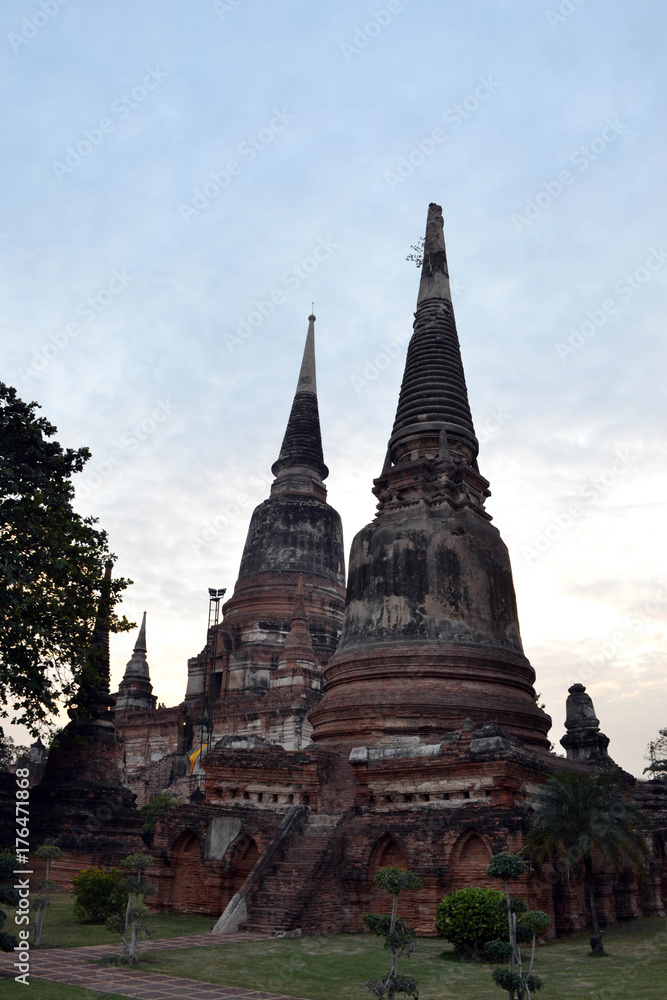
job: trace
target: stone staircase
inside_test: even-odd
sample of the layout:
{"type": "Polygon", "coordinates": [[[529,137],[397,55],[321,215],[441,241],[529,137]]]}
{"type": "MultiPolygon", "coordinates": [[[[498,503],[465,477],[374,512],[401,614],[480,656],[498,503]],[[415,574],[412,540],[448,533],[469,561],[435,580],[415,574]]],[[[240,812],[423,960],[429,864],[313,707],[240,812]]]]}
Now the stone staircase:
{"type": "Polygon", "coordinates": [[[290,932],[300,928],[300,919],[305,906],[317,885],[318,873],[326,863],[326,858],[333,833],[341,817],[322,814],[307,815],[302,824],[282,846],[281,851],[249,892],[247,902],[248,916],[242,928],[251,932],[277,934],[290,932]]]}

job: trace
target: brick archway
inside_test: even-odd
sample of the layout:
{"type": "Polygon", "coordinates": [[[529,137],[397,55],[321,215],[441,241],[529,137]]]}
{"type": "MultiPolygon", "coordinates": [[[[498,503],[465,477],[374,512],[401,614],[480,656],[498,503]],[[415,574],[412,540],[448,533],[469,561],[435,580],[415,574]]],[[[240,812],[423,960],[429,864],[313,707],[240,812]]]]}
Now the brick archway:
{"type": "MultiPolygon", "coordinates": [[[[370,854],[368,869],[368,877],[369,887],[367,912],[384,913],[391,913],[393,899],[390,894],[374,886],[372,881],[374,876],[379,869],[389,867],[406,868],[410,867],[404,850],[400,843],[394,836],[387,832],[377,841],[370,854]]],[[[418,911],[414,893],[404,893],[399,900],[398,915],[406,920],[410,926],[414,927],[418,916],[418,911]]]]}
{"type": "Polygon", "coordinates": [[[449,891],[467,887],[483,885],[496,889],[500,888],[498,882],[490,877],[486,871],[492,857],[492,852],[486,840],[474,829],[468,829],[463,832],[456,841],[450,853],[449,865],[450,885],[449,891]]]}
{"type": "Polygon", "coordinates": [[[194,831],[188,828],[178,836],[171,853],[171,866],[174,872],[172,887],[172,908],[179,912],[207,912],[210,908],[206,903],[208,892],[205,882],[203,857],[200,841],[194,831]]]}

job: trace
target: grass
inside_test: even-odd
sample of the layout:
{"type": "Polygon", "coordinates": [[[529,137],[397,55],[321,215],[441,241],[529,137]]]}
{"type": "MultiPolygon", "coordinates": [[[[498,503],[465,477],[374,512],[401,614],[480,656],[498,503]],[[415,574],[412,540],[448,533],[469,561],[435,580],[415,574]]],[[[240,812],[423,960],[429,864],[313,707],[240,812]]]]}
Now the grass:
{"type": "MultiPolygon", "coordinates": [[[[362,934],[269,941],[150,953],[150,971],[183,976],[224,985],[259,989],[317,1000],[370,1000],[371,993],[361,985],[369,976],[378,978],[388,970],[388,956],[379,939],[362,934]]],[[[667,925],[664,919],[647,919],[610,927],[604,937],[607,958],[592,958],[586,934],[540,946],[534,971],[544,979],[544,1000],[628,1000],[658,1000],[665,996],[667,977],[667,925]]],[[[491,982],[491,966],[459,962],[447,945],[444,959],[441,939],[420,939],[420,951],[402,963],[402,970],[418,979],[420,1000],[502,1000],[503,992],[491,982]]]]}
{"type": "MultiPolygon", "coordinates": [[[[80,923],[75,918],[72,911],[73,898],[70,894],[58,893],[52,896],[46,919],[45,927],[40,947],[52,948],[75,947],[90,945],[99,945],[122,944],[119,935],[107,929],[104,925],[80,923]]],[[[164,912],[147,918],[146,923],[152,927],[155,938],[180,936],[190,934],[206,933],[211,930],[215,922],[215,917],[164,912]]],[[[9,907],[4,907],[9,917],[3,930],[14,934],[14,911],[9,907]]]]}
{"type": "MultiPolygon", "coordinates": [[[[361,985],[368,977],[379,978],[388,970],[388,955],[378,938],[365,934],[249,942],[146,953],[145,970],[231,986],[270,991],[315,1000],[370,1000],[371,994],[361,985]]],[[[543,1000],[658,1000],[667,994],[667,920],[646,919],[609,927],[604,936],[607,958],[592,958],[586,933],[539,947],[535,971],[544,981],[543,1000]]],[[[420,939],[420,951],[402,963],[402,970],[418,979],[421,1000],[502,1000],[504,993],[491,982],[491,966],[460,962],[440,939],[420,939]]],[[[120,939],[102,926],[76,923],[72,914],[71,897],[58,893],[49,910],[44,937],[45,946],[60,947],[117,943],[120,939]]],[[[214,918],[166,913],[150,918],[158,938],[210,931],[214,918]]],[[[90,1000],[94,997],[117,1000],[115,996],[31,978],[31,1000],[90,1000]]],[[[18,992],[22,984],[0,979],[0,995],[10,998],[26,995],[18,992]]],[[[5,928],[11,931],[12,913],[5,928]]]]}

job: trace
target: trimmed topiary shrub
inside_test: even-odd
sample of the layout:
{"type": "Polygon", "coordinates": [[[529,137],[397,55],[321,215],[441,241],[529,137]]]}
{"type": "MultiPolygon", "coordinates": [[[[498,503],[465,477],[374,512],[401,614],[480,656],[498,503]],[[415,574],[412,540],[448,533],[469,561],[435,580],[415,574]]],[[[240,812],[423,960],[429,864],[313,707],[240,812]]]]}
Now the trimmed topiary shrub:
{"type": "Polygon", "coordinates": [[[507,920],[504,908],[505,902],[503,893],[492,889],[480,887],[472,887],[453,891],[442,899],[437,907],[435,921],[437,929],[442,936],[453,944],[458,953],[477,960],[481,958],[483,947],[487,942],[507,936],[507,920]]]}
{"type": "Polygon", "coordinates": [[[97,868],[88,868],[82,870],[72,881],[75,899],[74,914],[78,920],[92,923],[103,924],[111,917],[124,913],[127,896],[127,891],[123,874],[115,869],[107,871],[97,868]]]}

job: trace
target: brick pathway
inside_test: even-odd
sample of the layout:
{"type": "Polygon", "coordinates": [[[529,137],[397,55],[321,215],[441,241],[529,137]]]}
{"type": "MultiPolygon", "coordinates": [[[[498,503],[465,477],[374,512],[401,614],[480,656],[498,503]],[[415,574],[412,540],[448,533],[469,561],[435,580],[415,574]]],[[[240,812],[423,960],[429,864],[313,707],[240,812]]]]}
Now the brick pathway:
{"type": "MultiPolygon", "coordinates": [[[[31,952],[30,965],[30,976],[79,986],[95,990],[143,1000],[233,1000],[299,1000],[303,999],[237,987],[226,987],[195,980],[129,970],[122,968],[91,965],[91,961],[122,953],[122,949],[114,944],[66,949],[48,949],[31,952]]],[[[268,935],[246,933],[222,935],[203,934],[143,941],[139,944],[139,951],[147,951],[209,946],[226,943],[267,939],[268,935]]],[[[14,954],[0,954],[0,976],[13,976],[16,972],[13,968],[14,954]]]]}

